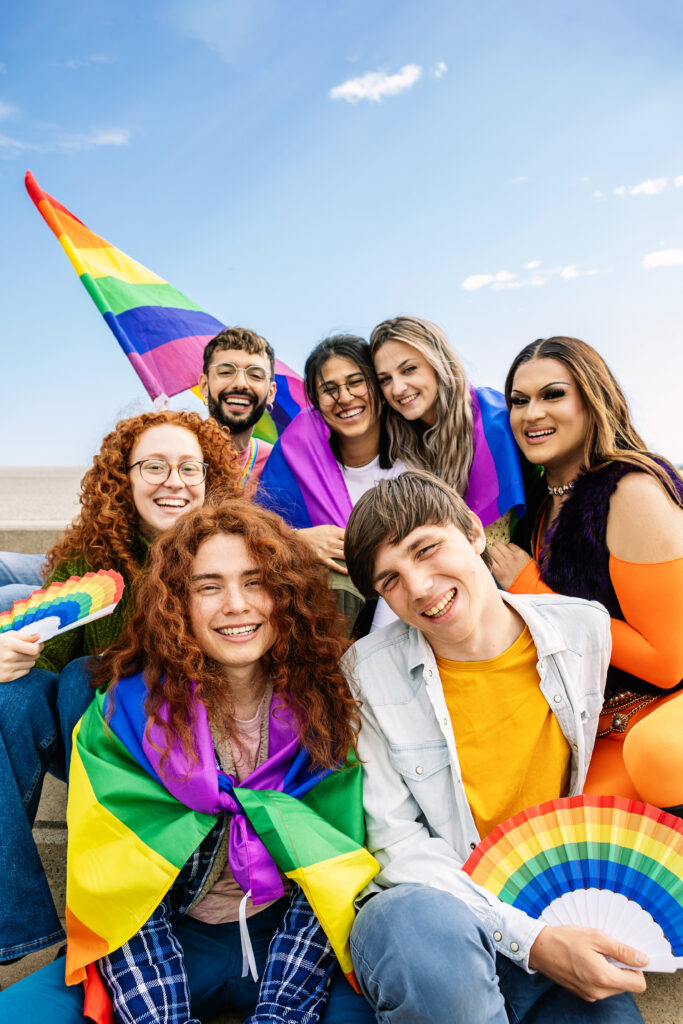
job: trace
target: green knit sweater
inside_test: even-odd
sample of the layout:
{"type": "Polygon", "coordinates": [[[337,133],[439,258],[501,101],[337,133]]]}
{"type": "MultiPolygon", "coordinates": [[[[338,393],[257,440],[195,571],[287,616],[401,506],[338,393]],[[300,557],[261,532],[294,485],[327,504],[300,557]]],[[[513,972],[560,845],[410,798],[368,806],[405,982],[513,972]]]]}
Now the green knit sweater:
{"type": "MultiPolygon", "coordinates": [[[[70,662],[82,656],[100,653],[116,641],[132,614],[134,606],[134,594],[124,578],[125,587],[119,603],[111,614],[95,620],[46,641],[43,651],[36,663],[36,667],[59,673],[70,662]]],[[[70,576],[82,576],[91,569],[85,558],[79,557],[59,564],[46,583],[66,581],[70,576]]],[[[145,561],[151,543],[144,537],[138,534],[135,553],[140,565],[145,561]]]]}

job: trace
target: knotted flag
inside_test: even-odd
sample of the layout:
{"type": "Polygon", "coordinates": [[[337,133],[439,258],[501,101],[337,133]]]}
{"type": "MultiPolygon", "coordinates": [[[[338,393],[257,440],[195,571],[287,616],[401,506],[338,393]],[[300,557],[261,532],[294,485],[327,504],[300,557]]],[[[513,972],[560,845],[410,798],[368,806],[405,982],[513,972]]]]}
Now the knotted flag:
{"type": "Polygon", "coordinates": [[[269,709],[268,758],[242,783],[217,768],[206,708],[195,699],[191,709],[197,761],[190,760],[176,738],[162,769],[161,755],[167,740],[161,726],[149,722],[144,707],[147,691],[141,674],[122,680],[112,692],[99,693],[75,729],[68,800],[67,931],[66,984],[86,982],[87,1013],[97,1020],[106,1020],[106,1010],[92,1008],[103,994],[93,962],[127,942],[142,926],[167,893],[187,860],[223,812],[230,814],[228,862],[237,881],[257,906],[279,897],[284,893],[280,871],[302,888],[349,980],[353,978],[348,939],[354,916],[353,900],[380,868],[364,846],[361,769],[357,761],[335,771],[315,771],[299,741],[293,713],[274,696],[269,709]]]}

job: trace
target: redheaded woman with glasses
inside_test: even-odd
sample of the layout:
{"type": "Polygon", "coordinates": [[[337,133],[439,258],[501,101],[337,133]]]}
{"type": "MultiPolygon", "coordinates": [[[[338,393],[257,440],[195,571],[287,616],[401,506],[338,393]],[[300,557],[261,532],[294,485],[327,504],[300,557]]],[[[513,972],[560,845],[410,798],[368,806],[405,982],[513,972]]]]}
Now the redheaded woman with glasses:
{"type": "Polygon", "coordinates": [[[213,420],[203,420],[198,414],[166,411],[144,414],[122,421],[106,436],[81,484],[80,513],[47,555],[46,582],[62,581],[101,569],[115,569],[123,576],[126,588],[113,614],[78,627],[41,644],[30,630],[0,636],[0,826],[3,872],[0,888],[0,965],[47,946],[63,937],[31,831],[46,770],[65,779],[72,729],[92,698],[86,656],[99,654],[115,641],[128,621],[152,540],[173,526],[179,517],[204,505],[205,487],[218,488],[229,497],[239,493],[240,467],[232,444],[213,420]]]}
{"type": "MultiPolygon", "coordinates": [[[[352,509],[359,498],[380,479],[396,477],[406,469],[401,459],[390,459],[385,424],[385,410],[373,368],[368,342],[356,335],[334,335],[319,343],[307,358],[304,371],[306,392],[313,407],[300,413],[287,428],[274,447],[261,477],[257,501],[283,516],[311,546],[321,564],[330,570],[330,584],[344,595],[339,604],[351,620],[362,601],[348,579],[344,558],[344,531],[352,509]]],[[[375,615],[375,626],[384,621],[383,610],[375,615]]]]}

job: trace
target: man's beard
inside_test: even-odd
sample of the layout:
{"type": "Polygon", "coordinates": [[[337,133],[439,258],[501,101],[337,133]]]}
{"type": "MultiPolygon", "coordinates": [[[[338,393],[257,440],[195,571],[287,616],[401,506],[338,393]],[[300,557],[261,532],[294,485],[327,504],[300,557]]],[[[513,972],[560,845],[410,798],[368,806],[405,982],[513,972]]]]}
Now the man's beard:
{"type": "MultiPolygon", "coordinates": [[[[248,414],[241,416],[235,416],[223,410],[220,396],[216,400],[209,390],[207,397],[208,410],[210,417],[216,420],[221,426],[226,427],[233,433],[241,433],[254,427],[264,413],[268,400],[268,395],[259,403],[253,406],[248,414]]],[[[234,394],[249,398],[253,401],[253,396],[237,391],[226,391],[221,394],[234,394]]]]}

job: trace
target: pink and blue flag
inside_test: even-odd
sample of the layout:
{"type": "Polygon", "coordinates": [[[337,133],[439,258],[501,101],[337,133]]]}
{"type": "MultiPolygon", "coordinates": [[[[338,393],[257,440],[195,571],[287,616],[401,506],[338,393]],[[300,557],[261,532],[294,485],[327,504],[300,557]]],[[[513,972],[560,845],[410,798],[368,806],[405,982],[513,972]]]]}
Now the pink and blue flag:
{"type": "MultiPolygon", "coordinates": [[[[310,408],[302,412],[284,432],[273,448],[260,479],[257,500],[282,516],[296,529],[329,524],[345,528],[352,506],[341,469],[329,446],[330,431],[319,412],[310,408]]],[[[486,526],[510,512],[519,519],[524,510],[524,492],[519,454],[509,424],[509,417],[503,395],[491,388],[470,389],[473,423],[474,455],[465,500],[486,526]]]]}

